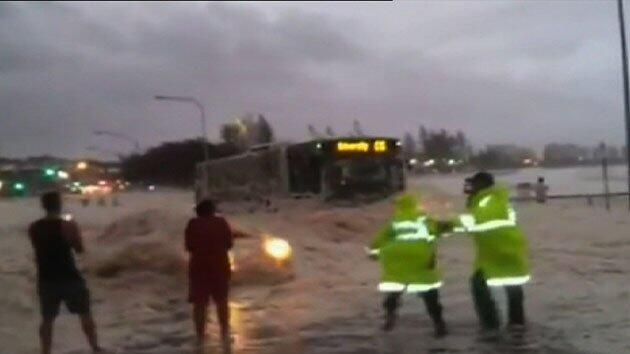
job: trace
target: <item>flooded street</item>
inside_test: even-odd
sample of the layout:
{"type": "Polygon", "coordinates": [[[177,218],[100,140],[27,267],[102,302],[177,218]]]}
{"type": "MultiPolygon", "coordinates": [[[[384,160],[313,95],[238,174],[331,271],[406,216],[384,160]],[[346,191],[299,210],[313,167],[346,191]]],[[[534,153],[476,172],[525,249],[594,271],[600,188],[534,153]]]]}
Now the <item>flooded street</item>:
{"type": "MultiPolygon", "coordinates": [[[[545,206],[525,204],[515,206],[531,243],[534,272],[533,282],[526,287],[525,298],[530,327],[522,337],[503,331],[500,341],[482,342],[470,295],[469,280],[473,256],[472,243],[464,237],[453,237],[440,240],[439,261],[444,272],[444,285],[441,292],[445,318],[450,334],[442,339],[434,339],[432,326],[421,299],[405,295],[398,325],[391,333],[382,333],[381,295],[376,291],[379,275],[378,264],[367,259],[363,248],[391,212],[390,201],[383,201],[353,208],[327,206],[314,200],[277,200],[277,211],[270,211],[250,205],[223,204],[224,213],[239,235],[235,242],[235,268],[230,305],[232,312],[233,353],[481,353],[626,353],[630,346],[624,339],[630,324],[627,312],[617,310],[627,306],[629,293],[626,284],[628,243],[624,236],[628,226],[623,208],[616,208],[610,213],[569,202],[557,202],[545,206]],[[293,261],[285,267],[278,267],[261,256],[261,235],[273,235],[288,240],[293,249],[293,261]],[[603,227],[608,231],[597,240],[589,237],[603,227]]],[[[89,252],[79,261],[92,291],[95,315],[103,344],[115,353],[158,354],[198,353],[194,345],[190,305],[186,302],[187,284],[182,230],[192,206],[190,193],[172,192],[121,195],[121,207],[81,207],[78,203],[68,205],[83,228],[89,252]]],[[[0,343],[10,343],[11,354],[36,354],[37,305],[34,292],[32,256],[23,226],[38,213],[35,199],[0,203],[3,218],[0,259],[2,295],[1,310],[6,319],[0,325],[0,343]]],[[[414,193],[421,191],[425,208],[441,217],[452,215],[462,207],[462,198],[419,179],[409,186],[414,193]]],[[[76,320],[64,311],[57,321],[55,341],[59,353],[74,354],[87,353],[76,320]]],[[[209,328],[210,340],[203,353],[220,353],[217,322],[212,308],[209,328]]],[[[504,309],[505,295],[497,292],[497,304],[504,309]]]]}
{"type": "Polygon", "coordinates": [[[213,1],[32,2],[0,0],[0,354],[93,354],[161,354],[630,354],[630,85],[627,48],[630,0],[213,1]]]}

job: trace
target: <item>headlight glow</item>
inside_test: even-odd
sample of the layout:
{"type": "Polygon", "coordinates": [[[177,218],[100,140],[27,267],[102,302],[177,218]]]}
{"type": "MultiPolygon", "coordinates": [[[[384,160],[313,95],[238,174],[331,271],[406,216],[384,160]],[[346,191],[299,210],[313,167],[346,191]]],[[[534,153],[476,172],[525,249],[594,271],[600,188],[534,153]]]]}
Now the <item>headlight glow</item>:
{"type": "Polygon", "coordinates": [[[285,261],[290,258],[292,253],[292,249],[289,243],[285,240],[280,238],[270,236],[266,237],[263,243],[263,247],[265,252],[274,259],[280,262],[285,261]]]}

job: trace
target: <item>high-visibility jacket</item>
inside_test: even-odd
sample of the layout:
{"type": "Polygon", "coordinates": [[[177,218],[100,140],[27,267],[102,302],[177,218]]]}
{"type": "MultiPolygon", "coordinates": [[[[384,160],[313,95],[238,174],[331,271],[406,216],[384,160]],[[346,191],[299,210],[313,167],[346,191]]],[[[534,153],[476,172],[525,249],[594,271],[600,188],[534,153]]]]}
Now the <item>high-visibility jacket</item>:
{"type": "Polygon", "coordinates": [[[404,195],[397,200],[395,213],[393,218],[379,233],[370,246],[370,253],[377,255],[381,265],[382,277],[378,287],[380,291],[387,292],[405,291],[410,292],[422,292],[441,287],[441,275],[437,265],[436,252],[436,237],[438,237],[438,227],[437,223],[422,213],[419,209],[416,199],[410,195],[404,195]]]}
{"type": "Polygon", "coordinates": [[[499,186],[494,186],[480,191],[469,198],[467,206],[469,213],[461,215],[457,224],[456,231],[465,232],[473,236],[476,250],[475,271],[482,271],[488,285],[493,286],[518,285],[528,282],[530,278],[530,271],[528,257],[528,243],[517,224],[515,211],[509,201],[509,193],[507,189],[499,186]]]}

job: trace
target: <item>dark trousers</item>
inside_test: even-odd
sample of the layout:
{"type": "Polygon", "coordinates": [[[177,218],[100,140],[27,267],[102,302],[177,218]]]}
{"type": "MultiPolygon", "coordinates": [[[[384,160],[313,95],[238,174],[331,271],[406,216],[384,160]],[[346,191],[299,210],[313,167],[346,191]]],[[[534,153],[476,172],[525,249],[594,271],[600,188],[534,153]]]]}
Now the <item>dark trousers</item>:
{"type": "MultiPolygon", "coordinates": [[[[476,311],[481,325],[485,329],[496,329],[500,327],[500,322],[495,302],[492,296],[490,289],[486,283],[486,279],[481,271],[476,271],[471,278],[471,288],[476,311]]],[[[508,303],[508,312],[509,324],[522,325],[525,323],[524,308],[524,294],[522,286],[518,285],[504,286],[507,295],[508,303]]]]}
{"type": "MultiPolygon", "coordinates": [[[[438,289],[433,289],[428,291],[420,293],[417,295],[423,298],[427,311],[435,324],[442,324],[444,323],[442,315],[442,307],[439,300],[439,293],[438,289]]],[[[388,314],[393,316],[400,305],[400,298],[403,292],[391,292],[386,295],[383,304],[383,306],[388,314]]]]}

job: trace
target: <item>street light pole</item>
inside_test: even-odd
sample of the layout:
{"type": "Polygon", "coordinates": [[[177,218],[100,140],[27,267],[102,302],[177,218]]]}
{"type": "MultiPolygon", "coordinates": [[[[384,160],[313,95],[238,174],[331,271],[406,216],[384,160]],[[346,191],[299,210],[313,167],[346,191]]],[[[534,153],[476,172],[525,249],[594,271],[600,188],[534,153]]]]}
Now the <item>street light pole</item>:
{"type": "Polygon", "coordinates": [[[202,133],[202,141],[204,145],[204,160],[206,163],[209,159],[208,143],[207,134],[207,124],[205,114],[205,109],[203,105],[197,100],[193,98],[193,103],[197,106],[200,112],[201,125],[202,133]]]}
{"type": "Polygon", "coordinates": [[[153,97],[157,100],[188,102],[194,104],[198,108],[200,112],[201,124],[202,133],[201,138],[203,144],[204,162],[208,162],[209,158],[208,143],[206,125],[205,108],[196,98],[192,97],[171,96],[157,95],[153,97]]]}
{"type": "Polygon", "coordinates": [[[202,134],[201,141],[203,145],[204,163],[201,169],[201,180],[197,185],[198,189],[196,191],[196,195],[197,199],[202,199],[207,197],[208,192],[207,187],[208,177],[207,164],[209,160],[209,155],[207,134],[206,125],[205,108],[196,98],[192,97],[171,96],[157,95],[153,97],[157,100],[188,102],[194,104],[199,109],[200,113],[202,134]],[[197,192],[201,194],[197,194],[197,192]]]}
{"type": "Polygon", "coordinates": [[[628,207],[630,211],[630,101],[628,70],[628,63],[624,15],[623,4],[623,0],[617,0],[618,8],[618,12],[620,32],[623,76],[624,100],[625,123],[626,129],[626,155],[628,186],[628,207]]]}

